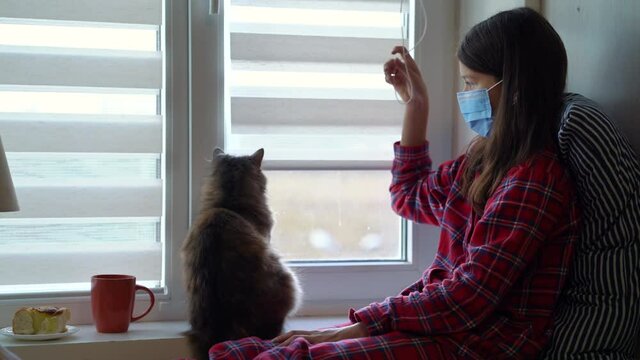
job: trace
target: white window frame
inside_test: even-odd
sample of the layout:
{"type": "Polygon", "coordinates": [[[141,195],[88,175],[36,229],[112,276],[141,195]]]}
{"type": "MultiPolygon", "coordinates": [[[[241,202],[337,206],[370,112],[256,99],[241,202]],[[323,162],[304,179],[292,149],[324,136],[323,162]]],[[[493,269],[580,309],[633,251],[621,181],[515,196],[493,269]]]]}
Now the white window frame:
{"type": "MultiPolygon", "coordinates": [[[[156,294],[156,304],[153,311],[141,321],[186,320],[187,298],[184,286],[180,250],[191,221],[198,212],[201,181],[208,171],[206,159],[210,158],[214,146],[224,146],[223,78],[223,31],[224,1],[220,1],[219,14],[210,14],[212,0],[165,1],[166,62],[165,67],[166,126],[165,124],[166,168],[165,239],[163,262],[164,292],[156,294]],[[208,119],[220,119],[216,123],[208,119]]],[[[350,307],[357,308],[396,294],[404,287],[416,281],[433,259],[439,239],[439,228],[410,223],[408,231],[408,262],[374,264],[293,265],[294,270],[303,274],[305,296],[300,315],[346,315],[350,307]]],[[[452,157],[455,110],[454,86],[457,76],[457,64],[454,57],[452,44],[457,43],[456,3],[424,0],[428,14],[439,14],[430,17],[426,40],[415,48],[415,56],[428,83],[431,106],[428,138],[436,140],[430,145],[434,166],[452,157]]],[[[21,306],[42,305],[65,306],[71,308],[73,324],[92,324],[90,299],[88,291],[79,293],[49,294],[26,298],[17,297],[0,300],[0,324],[9,324],[15,311],[21,306]]],[[[146,298],[140,293],[139,300],[146,298]]],[[[422,26],[419,18],[418,27],[422,26]]]]}
{"type": "MultiPolygon", "coordinates": [[[[440,230],[435,227],[410,223],[408,227],[407,262],[364,263],[291,264],[294,270],[303,275],[304,301],[299,315],[345,315],[350,307],[357,308],[396,294],[404,287],[416,281],[433,259],[437,248],[440,230]]],[[[191,6],[191,67],[192,71],[191,102],[192,176],[190,185],[192,189],[191,216],[196,215],[199,208],[199,192],[201,181],[208,171],[208,164],[203,160],[210,157],[215,146],[224,148],[224,106],[230,106],[224,103],[224,53],[229,44],[224,38],[224,8],[228,1],[221,1],[218,15],[209,15],[209,1],[192,1],[191,6]],[[218,119],[214,122],[201,121],[204,119],[218,119]],[[211,94],[221,94],[215,97],[211,94]]],[[[441,18],[429,19],[428,39],[416,47],[416,60],[422,64],[430,64],[429,68],[421,66],[430,84],[429,88],[432,104],[430,115],[429,131],[433,139],[452,139],[454,112],[453,100],[455,79],[457,70],[453,53],[447,51],[456,43],[455,4],[424,0],[428,12],[434,14],[450,14],[441,18]],[[429,46],[443,51],[430,52],[425,49],[429,46]]],[[[452,140],[431,144],[431,152],[435,164],[452,157],[452,140]]],[[[268,162],[265,167],[270,170],[268,162]]]]}

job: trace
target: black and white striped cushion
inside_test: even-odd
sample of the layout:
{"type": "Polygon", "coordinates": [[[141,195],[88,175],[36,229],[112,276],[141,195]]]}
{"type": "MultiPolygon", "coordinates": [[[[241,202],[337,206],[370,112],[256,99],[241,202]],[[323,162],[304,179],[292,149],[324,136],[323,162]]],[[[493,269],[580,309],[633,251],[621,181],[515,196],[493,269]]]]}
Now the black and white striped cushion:
{"type": "Polygon", "coordinates": [[[555,327],[551,342],[543,358],[548,359],[637,359],[640,331],[640,171],[638,158],[624,136],[593,101],[576,94],[567,94],[558,135],[561,155],[573,174],[582,210],[582,233],[577,247],[571,274],[555,315],[555,327]]]}

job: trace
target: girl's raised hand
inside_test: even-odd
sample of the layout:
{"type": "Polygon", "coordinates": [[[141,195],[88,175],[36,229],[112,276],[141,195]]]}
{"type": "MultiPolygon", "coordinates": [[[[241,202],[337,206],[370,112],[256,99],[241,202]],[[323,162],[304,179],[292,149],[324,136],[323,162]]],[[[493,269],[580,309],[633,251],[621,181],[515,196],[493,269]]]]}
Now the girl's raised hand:
{"type": "Polygon", "coordinates": [[[391,51],[392,55],[398,54],[401,56],[388,60],[384,65],[385,81],[393,86],[395,90],[400,96],[404,102],[415,102],[419,105],[428,108],[428,98],[426,86],[419,69],[415,61],[404,46],[397,46],[391,51]]]}

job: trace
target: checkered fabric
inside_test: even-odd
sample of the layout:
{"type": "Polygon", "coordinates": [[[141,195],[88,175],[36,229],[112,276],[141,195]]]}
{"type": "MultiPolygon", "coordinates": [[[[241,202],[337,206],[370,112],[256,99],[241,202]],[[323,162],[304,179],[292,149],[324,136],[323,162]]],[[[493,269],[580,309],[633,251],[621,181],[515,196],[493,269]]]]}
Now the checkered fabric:
{"type": "Polygon", "coordinates": [[[270,341],[251,338],[217,344],[210,351],[210,359],[499,359],[534,359],[545,346],[551,333],[553,311],[566,279],[578,233],[578,213],[572,181],[554,152],[544,151],[525,162],[510,169],[487,202],[482,215],[476,214],[460,191],[460,181],[466,156],[445,163],[433,172],[427,144],[415,147],[403,147],[396,142],[392,184],[390,188],[394,210],[403,217],[417,222],[438,225],[442,229],[436,257],[419,280],[397,295],[350,313],[351,322],[364,322],[371,337],[312,345],[300,338],[287,347],[275,347],[270,341]]]}

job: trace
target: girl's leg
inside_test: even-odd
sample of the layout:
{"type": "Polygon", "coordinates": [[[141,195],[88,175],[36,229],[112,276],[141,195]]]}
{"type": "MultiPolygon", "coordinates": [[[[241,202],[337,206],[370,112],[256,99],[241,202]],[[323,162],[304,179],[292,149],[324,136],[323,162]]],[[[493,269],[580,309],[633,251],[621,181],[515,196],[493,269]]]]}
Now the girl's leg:
{"type": "Polygon", "coordinates": [[[430,337],[421,337],[399,332],[393,332],[385,335],[312,345],[302,338],[296,340],[286,347],[277,347],[271,341],[261,340],[255,337],[221,343],[212,347],[209,354],[211,359],[255,359],[259,360],[282,359],[312,359],[316,360],[331,359],[369,360],[384,359],[455,359],[455,356],[449,353],[437,342],[430,337]]]}
{"type": "Polygon", "coordinates": [[[261,353],[265,352],[275,347],[274,343],[269,340],[263,340],[257,337],[249,337],[241,339],[223,342],[214,345],[209,351],[209,360],[217,359],[236,359],[240,360],[249,359],[253,359],[261,353]]]}

